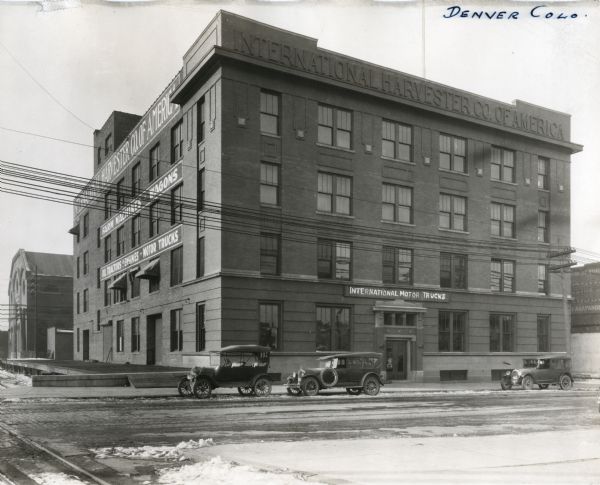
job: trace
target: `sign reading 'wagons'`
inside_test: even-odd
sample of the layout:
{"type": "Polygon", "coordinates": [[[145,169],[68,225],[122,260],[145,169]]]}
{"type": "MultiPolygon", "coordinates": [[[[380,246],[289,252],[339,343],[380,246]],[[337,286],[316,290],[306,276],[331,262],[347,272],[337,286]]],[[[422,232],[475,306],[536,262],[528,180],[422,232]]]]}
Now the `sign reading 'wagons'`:
{"type": "Polygon", "coordinates": [[[449,302],[449,293],[426,290],[391,288],[355,286],[346,286],[346,296],[362,297],[369,298],[391,298],[407,300],[426,301],[449,302]]]}
{"type": "Polygon", "coordinates": [[[182,226],[180,225],[166,233],[151,240],[145,244],[127,254],[113,262],[106,265],[101,268],[101,279],[104,280],[124,271],[144,261],[157,256],[167,250],[172,249],[181,243],[182,239],[182,226]]]}

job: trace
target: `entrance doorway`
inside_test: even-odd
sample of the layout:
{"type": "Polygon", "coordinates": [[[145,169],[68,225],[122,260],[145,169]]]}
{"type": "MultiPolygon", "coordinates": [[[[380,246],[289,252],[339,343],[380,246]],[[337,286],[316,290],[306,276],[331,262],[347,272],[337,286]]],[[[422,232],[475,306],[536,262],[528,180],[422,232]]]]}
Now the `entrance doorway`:
{"type": "Polygon", "coordinates": [[[146,342],[147,356],[146,361],[146,365],[155,365],[159,362],[161,357],[160,355],[162,324],[162,314],[156,314],[147,316],[146,342]]]}
{"type": "Polygon", "coordinates": [[[103,351],[103,360],[106,362],[112,361],[112,336],[113,338],[112,331],[113,333],[112,321],[108,321],[110,322],[102,327],[103,351]]]}
{"type": "Polygon", "coordinates": [[[406,380],[408,369],[408,340],[387,340],[386,343],[386,360],[385,360],[388,379],[395,380],[406,380]]]}
{"type": "Polygon", "coordinates": [[[90,331],[88,330],[84,330],[83,333],[83,356],[82,356],[84,361],[88,361],[90,359],[89,354],[89,347],[90,331]]]}

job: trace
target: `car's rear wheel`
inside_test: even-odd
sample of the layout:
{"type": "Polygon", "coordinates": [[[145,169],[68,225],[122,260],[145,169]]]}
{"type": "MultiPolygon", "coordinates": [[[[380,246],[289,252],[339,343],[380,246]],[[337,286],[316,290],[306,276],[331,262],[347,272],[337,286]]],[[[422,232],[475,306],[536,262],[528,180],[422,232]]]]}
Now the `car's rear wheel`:
{"type": "Polygon", "coordinates": [[[191,397],[193,393],[191,388],[189,379],[186,377],[182,377],[178,383],[178,393],[183,397],[191,397]]]}
{"type": "Polygon", "coordinates": [[[376,396],[379,392],[380,388],[380,384],[378,380],[375,376],[368,376],[365,380],[363,384],[363,390],[367,395],[372,396],[376,396]]]}
{"type": "Polygon", "coordinates": [[[363,389],[361,388],[346,388],[347,393],[351,395],[360,395],[363,389]]]}
{"type": "Polygon", "coordinates": [[[202,377],[197,377],[194,382],[192,390],[194,395],[195,396],[200,399],[204,399],[210,397],[212,390],[212,385],[209,379],[202,377]]]}
{"type": "Polygon", "coordinates": [[[527,375],[523,377],[522,381],[522,385],[523,389],[527,390],[531,390],[533,387],[533,383],[534,385],[533,378],[529,375],[527,375]]]}
{"type": "Polygon", "coordinates": [[[538,384],[538,387],[542,390],[544,390],[548,388],[548,384],[538,384]]]}
{"type": "Polygon", "coordinates": [[[319,384],[316,378],[310,376],[303,379],[301,384],[301,388],[302,392],[305,396],[314,396],[318,394],[319,390],[319,384]]]}
{"type": "Polygon", "coordinates": [[[560,377],[559,384],[561,389],[566,390],[570,389],[572,386],[572,380],[570,376],[566,374],[565,374],[560,377]]]}
{"type": "Polygon", "coordinates": [[[254,394],[258,397],[265,397],[270,395],[272,387],[269,379],[265,377],[259,377],[256,381],[254,385],[254,390],[253,388],[254,394]]]}
{"type": "Polygon", "coordinates": [[[507,384],[503,381],[501,381],[501,389],[504,390],[510,390],[512,389],[512,385],[511,384],[507,384]]]}
{"type": "Polygon", "coordinates": [[[238,393],[242,396],[249,396],[253,394],[254,392],[253,387],[251,386],[241,386],[236,389],[238,389],[238,393]]]}
{"type": "Polygon", "coordinates": [[[302,390],[298,388],[292,388],[288,387],[287,389],[286,387],[287,394],[293,396],[299,396],[302,392],[302,390]]]}

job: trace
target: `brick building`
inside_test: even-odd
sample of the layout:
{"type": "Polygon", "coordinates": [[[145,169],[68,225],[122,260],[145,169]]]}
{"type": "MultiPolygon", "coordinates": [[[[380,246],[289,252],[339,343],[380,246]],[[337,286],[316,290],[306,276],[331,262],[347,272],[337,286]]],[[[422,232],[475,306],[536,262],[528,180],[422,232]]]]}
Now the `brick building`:
{"type": "Polygon", "coordinates": [[[72,256],[60,254],[32,252],[19,249],[12,261],[8,293],[9,303],[8,359],[47,357],[47,330],[53,327],[68,330],[73,328],[73,271],[72,256]]]}
{"type": "Polygon", "coordinates": [[[587,374],[598,377],[600,376],[600,263],[593,263],[571,269],[572,295],[573,299],[571,309],[571,348],[573,356],[573,365],[574,371],[580,374],[587,374]]]}
{"type": "Polygon", "coordinates": [[[97,146],[106,148],[96,153],[94,178],[76,200],[75,222],[83,234],[73,252],[88,268],[75,282],[75,292],[85,303],[75,315],[75,358],[185,366],[206,361],[207,351],[231,344],[260,343],[273,347],[273,367],[285,372],[302,363],[313,363],[317,352],[337,350],[382,351],[392,379],[430,380],[451,379],[488,380],[512,357],[566,349],[559,280],[547,272],[549,250],[570,245],[570,155],[582,149],[570,141],[570,116],[520,101],[510,105],[318,48],[316,40],[221,11],[183,56],[183,67],[130,132],[114,124],[94,133],[97,146]]]}

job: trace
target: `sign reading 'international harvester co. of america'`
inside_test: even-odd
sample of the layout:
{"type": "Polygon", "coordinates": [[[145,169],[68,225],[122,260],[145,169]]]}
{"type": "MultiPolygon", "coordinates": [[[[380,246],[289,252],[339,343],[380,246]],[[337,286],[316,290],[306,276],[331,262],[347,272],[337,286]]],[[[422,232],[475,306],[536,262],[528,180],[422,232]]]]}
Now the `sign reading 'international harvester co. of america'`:
{"type": "Polygon", "coordinates": [[[394,298],[406,300],[426,301],[449,302],[449,297],[448,293],[436,291],[413,289],[375,287],[354,286],[346,286],[346,296],[362,297],[369,298],[394,298]]]}

